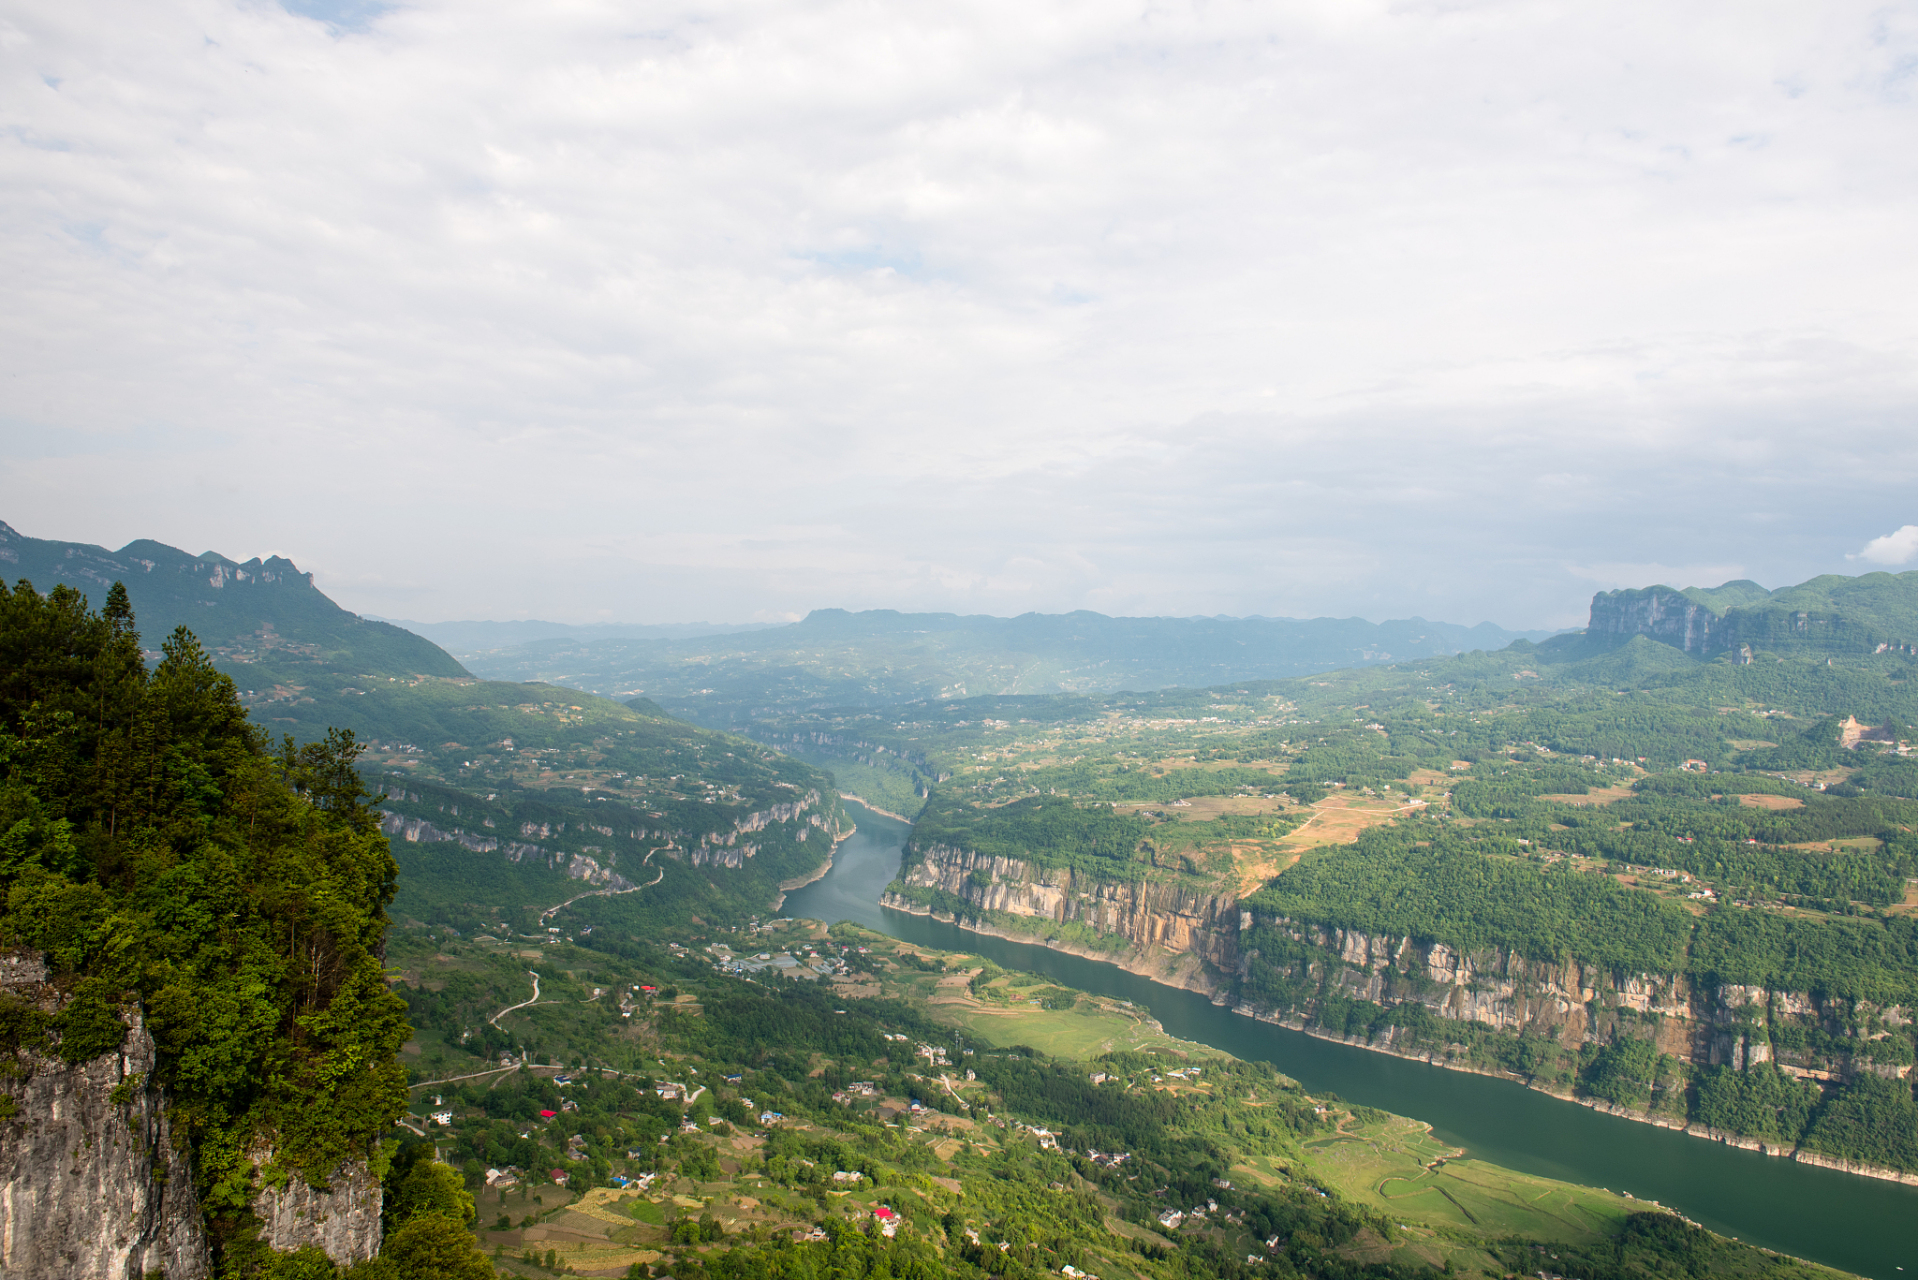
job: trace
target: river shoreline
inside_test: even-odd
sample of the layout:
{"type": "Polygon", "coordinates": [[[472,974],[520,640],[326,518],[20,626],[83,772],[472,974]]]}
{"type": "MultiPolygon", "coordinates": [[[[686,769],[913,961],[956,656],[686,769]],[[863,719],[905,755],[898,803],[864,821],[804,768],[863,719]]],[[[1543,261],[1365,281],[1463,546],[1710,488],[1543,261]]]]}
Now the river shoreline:
{"type": "Polygon", "coordinates": [[[915,819],[880,808],[867,800],[855,794],[842,791],[838,793],[841,799],[855,802],[874,813],[911,826],[915,819]]]}
{"type": "MultiPolygon", "coordinates": [[[[1244,1003],[1230,1007],[1231,1013],[1329,1042],[1465,1074],[1472,1074],[1516,1084],[1535,1092],[1612,1116],[1769,1156],[1902,1185],[1918,1186],[1918,1174],[1773,1143],[1666,1116],[1661,1116],[1549,1088],[1514,1073],[1458,1062],[1440,1049],[1408,1051],[1308,1025],[1301,1019],[1290,1019],[1263,1013],[1244,1003]]],[[[1186,953],[1169,953],[1170,966],[1157,966],[1134,949],[1118,953],[1050,942],[1034,934],[1022,934],[908,904],[897,895],[884,892],[879,901],[883,908],[939,921],[965,931],[1108,964],[1162,986],[1204,996],[1218,1007],[1228,1007],[1228,1002],[1217,997],[1216,986],[1204,977],[1202,962],[1186,953]]]]}
{"type": "Polygon", "coordinates": [[[854,823],[845,832],[834,837],[825,860],[815,871],[805,876],[780,882],[779,889],[771,908],[775,913],[782,908],[787,894],[823,879],[833,868],[838,847],[858,831],[854,823]]]}

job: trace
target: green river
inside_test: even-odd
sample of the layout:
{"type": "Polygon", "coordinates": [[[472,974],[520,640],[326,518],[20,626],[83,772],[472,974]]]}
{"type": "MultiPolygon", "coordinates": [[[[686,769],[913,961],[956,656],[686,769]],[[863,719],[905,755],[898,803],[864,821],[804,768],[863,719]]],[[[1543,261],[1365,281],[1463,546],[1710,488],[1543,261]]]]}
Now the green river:
{"type": "Polygon", "coordinates": [[[1037,972],[1075,989],[1130,1000],[1149,1009],[1169,1034],[1249,1059],[1269,1061],[1310,1089],[1427,1121],[1441,1140],[1463,1147],[1473,1157],[1522,1171],[1657,1201],[1718,1232],[1879,1280],[1898,1280],[1907,1265],[1918,1280],[1918,1189],[1799,1164],[1609,1116],[1499,1079],[1451,1071],[1324,1040],[1233,1014],[1194,993],[1165,987],[1106,963],[968,931],[953,925],[879,907],[877,898],[897,872],[908,826],[852,805],[859,831],[841,845],[826,877],[787,896],[782,914],[831,921],[849,920],[916,944],[983,955],[1004,967],[1037,972]]]}

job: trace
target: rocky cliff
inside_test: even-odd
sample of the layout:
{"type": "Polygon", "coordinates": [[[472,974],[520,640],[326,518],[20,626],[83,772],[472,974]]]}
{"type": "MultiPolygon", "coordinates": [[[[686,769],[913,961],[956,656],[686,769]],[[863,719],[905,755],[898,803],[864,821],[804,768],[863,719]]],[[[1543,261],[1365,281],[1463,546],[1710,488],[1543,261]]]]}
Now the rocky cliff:
{"type": "Polygon", "coordinates": [[[925,850],[881,901],[902,910],[964,915],[974,924],[1010,926],[1013,933],[1049,934],[1045,926],[1075,925],[1111,945],[1098,948],[1107,957],[1159,977],[1166,956],[1189,957],[1196,962],[1182,976],[1180,984],[1213,992],[1238,965],[1237,934],[1243,919],[1232,894],[1182,879],[1099,880],[1062,868],[1046,869],[1021,860],[986,856],[942,845],[925,850]]]}
{"type": "MultiPolygon", "coordinates": [[[[364,1161],[347,1161],[332,1172],[323,1188],[315,1188],[296,1172],[281,1185],[265,1185],[252,1207],[261,1224],[261,1239],[276,1250],[291,1251],[318,1245],[342,1268],[377,1255],[381,1241],[382,1186],[364,1161]]],[[[258,1167],[269,1167],[272,1160],[272,1148],[263,1145],[248,1153],[258,1167]]]]}
{"type": "Polygon", "coordinates": [[[1772,601],[1754,584],[1731,584],[1711,591],[1680,592],[1664,585],[1597,593],[1592,600],[1586,637],[1617,644],[1641,635],[1703,658],[1732,651],[1748,662],[1754,649],[1780,653],[1824,653],[1851,655],[1915,652],[1912,636],[1888,621],[1897,615],[1864,598],[1806,608],[1793,607],[1791,588],[1772,601]],[[1746,595],[1727,594],[1734,585],[1752,588],[1746,595]]]}
{"type": "MultiPolygon", "coordinates": [[[[118,1051],[74,1064],[22,1044],[12,1055],[13,1070],[0,1076],[0,1276],[58,1280],[135,1280],[159,1272],[171,1280],[201,1280],[213,1273],[209,1241],[195,1192],[191,1157],[170,1127],[164,1091],[155,1085],[156,1048],[136,1005],[120,1011],[128,1030],[118,1051]]],[[[254,1205],[265,1242],[282,1251],[318,1244],[341,1266],[375,1256],[380,1242],[381,1187],[362,1161],[339,1168],[325,1189],[315,1190],[296,1174],[282,1186],[265,1186],[254,1205]]],[[[65,1000],[39,956],[29,953],[0,954],[0,1001],[56,1014],[65,1000]]],[[[257,1164],[270,1164],[270,1147],[252,1153],[257,1164]]]]}
{"type": "MultiPolygon", "coordinates": [[[[127,1010],[128,1032],[119,1051],[73,1065],[23,1046],[13,1055],[16,1071],[0,1076],[0,1094],[10,1106],[0,1131],[0,1275],[62,1280],[135,1280],[156,1271],[173,1280],[200,1280],[212,1271],[208,1240],[194,1192],[190,1160],[174,1143],[161,1091],[152,1085],[156,1048],[136,1010],[127,1010]]],[[[63,1002],[38,955],[0,955],[0,999],[22,1002],[44,1013],[56,1013],[63,1002]]]]}
{"type": "MultiPolygon", "coordinates": [[[[1697,985],[1684,974],[1617,973],[1569,960],[1539,963],[1508,951],[1460,952],[1448,946],[1263,916],[1239,905],[1232,895],[1179,879],[1096,880],[1024,861],[934,845],[921,851],[883,900],[898,909],[945,914],[1080,951],[1093,950],[1158,977],[1167,956],[1191,957],[1179,981],[1261,1016],[1317,1025],[1329,1006],[1361,1003],[1385,1010],[1416,1004],[1439,1023],[1457,1024],[1459,1038],[1486,1033],[1538,1037],[1569,1048],[1609,1044],[1621,1037],[1651,1038],[1660,1052],[1697,1067],[1772,1064],[1800,1079],[1839,1081],[1864,1073],[1899,1078],[1909,1075],[1909,1010],[1755,986],[1697,985]]],[[[1382,1027],[1383,1048],[1406,1038],[1404,1025],[1382,1027]]]]}
{"type": "MultiPolygon", "coordinates": [[[[452,842],[478,853],[498,852],[508,861],[517,863],[530,859],[562,872],[570,878],[617,890],[632,889],[635,885],[590,854],[545,849],[541,846],[477,835],[461,828],[442,829],[429,821],[384,811],[380,816],[381,830],[390,837],[396,836],[410,843],[452,842]]],[[[593,852],[600,852],[596,846],[586,846],[593,852]]]]}
{"type": "Polygon", "coordinates": [[[1643,589],[1602,592],[1593,597],[1586,634],[1622,642],[1636,635],[1642,635],[1699,656],[1715,653],[1726,647],[1723,620],[1711,609],[1666,586],[1655,586],[1643,589]]]}

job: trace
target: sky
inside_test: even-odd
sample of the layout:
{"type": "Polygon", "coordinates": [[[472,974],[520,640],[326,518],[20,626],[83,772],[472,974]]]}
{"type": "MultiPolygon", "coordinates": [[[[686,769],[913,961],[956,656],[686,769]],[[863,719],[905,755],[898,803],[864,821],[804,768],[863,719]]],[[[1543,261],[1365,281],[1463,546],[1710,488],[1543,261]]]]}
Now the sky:
{"type": "Polygon", "coordinates": [[[782,620],[816,607],[1426,618],[1527,627],[1579,625],[1594,590],[1918,567],[1918,3],[1485,0],[1143,3],[818,0],[379,4],[366,0],[0,0],[0,517],[31,537],[292,557],[346,607],[387,617],[645,622],[782,620]]]}

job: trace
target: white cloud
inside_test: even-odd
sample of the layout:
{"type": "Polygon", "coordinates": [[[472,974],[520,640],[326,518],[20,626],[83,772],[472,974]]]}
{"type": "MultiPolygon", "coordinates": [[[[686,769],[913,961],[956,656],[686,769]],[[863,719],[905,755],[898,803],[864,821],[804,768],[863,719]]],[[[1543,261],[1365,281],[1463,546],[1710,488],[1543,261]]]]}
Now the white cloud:
{"type": "Polygon", "coordinates": [[[396,616],[745,617],[824,605],[1169,612],[1409,614],[1518,623],[1573,608],[1592,585],[1565,565],[1737,564],[1773,583],[1833,568],[1860,513],[1889,520],[1917,477],[1918,319],[1911,310],[1918,172],[1883,160],[1908,148],[1912,109],[1900,72],[1918,52],[1910,19],[1871,0],[1773,8],[1512,2],[1238,6],[981,0],[926,7],[801,0],[543,6],[476,0],[341,5],[335,27],[250,0],[67,0],[0,19],[0,259],[10,301],[0,312],[0,517],[38,536],[290,551],[354,606],[396,616]]]}
{"type": "Polygon", "coordinates": [[[1893,532],[1870,541],[1853,558],[1884,565],[1900,565],[1907,564],[1918,558],[1918,525],[1907,524],[1893,532]]]}

